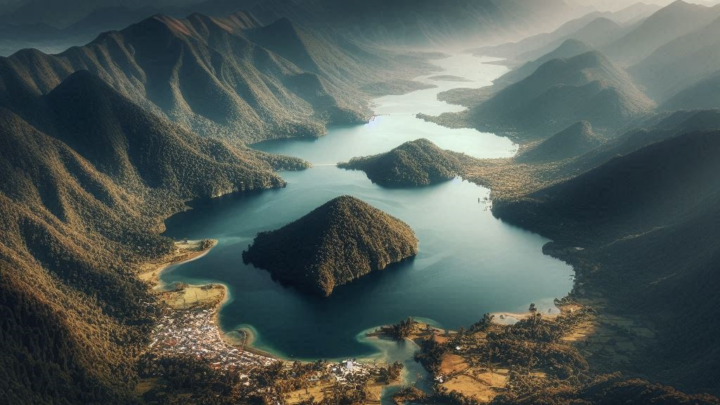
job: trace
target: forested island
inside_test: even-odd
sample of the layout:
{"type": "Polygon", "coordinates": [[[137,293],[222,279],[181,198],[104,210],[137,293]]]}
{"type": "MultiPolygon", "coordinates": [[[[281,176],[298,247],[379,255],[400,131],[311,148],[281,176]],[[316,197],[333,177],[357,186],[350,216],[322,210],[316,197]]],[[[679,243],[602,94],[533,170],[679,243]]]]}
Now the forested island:
{"type": "Polygon", "coordinates": [[[292,285],[305,292],[329,296],[336,287],[349,283],[374,271],[383,270],[388,266],[416,255],[418,251],[418,241],[413,231],[407,224],[356,198],[348,196],[341,196],[326,203],[300,219],[277,230],[258,234],[253,243],[243,254],[243,261],[270,271],[274,278],[285,284],[292,285]]]}
{"type": "Polygon", "coordinates": [[[364,171],[370,180],[377,184],[387,187],[410,187],[425,186],[450,180],[458,175],[460,164],[456,154],[441,149],[427,139],[420,139],[413,141],[407,142],[386,153],[365,157],[354,158],[347,162],[338,164],[340,168],[364,171]]]}

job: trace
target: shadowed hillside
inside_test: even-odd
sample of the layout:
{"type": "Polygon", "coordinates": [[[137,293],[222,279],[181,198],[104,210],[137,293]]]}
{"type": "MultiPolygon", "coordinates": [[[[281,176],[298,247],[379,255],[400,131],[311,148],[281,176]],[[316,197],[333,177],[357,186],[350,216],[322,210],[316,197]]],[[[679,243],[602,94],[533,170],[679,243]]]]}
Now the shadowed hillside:
{"type": "Polygon", "coordinates": [[[386,153],[373,156],[354,158],[348,162],[338,164],[341,168],[364,171],[370,180],[380,185],[388,187],[401,187],[424,186],[450,180],[456,177],[460,171],[459,161],[454,153],[445,151],[426,139],[420,139],[415,141],[408,142],[386,153]]]}
{"type": "Polygon", "coordinates": [[[353,197],[343,196],[330,201],[298,220],[278,230],[258,234],[253,243],[243,254],[243,260],[270,271],[275,279],[298,288],[306,292],[329,296],[336,287],[346,284],[374,271],[382,270],[392,264],[416,255],[418,250],[418,242],[411,228],[401,221],[353,197]]]}
{"type": "Polygon", "coordinates": [[[640,85],[647,89],[646,93],[660,103],[686,88],[695,84],[720,70],[720,19],[716,19],[709,24],[691,33],[676,39],[662,46],[647,58],[638,64],[628,70],[640,85]]]}
{"type": "Polygon", "coordinates": [[[282,158],[233,147],[217,140],[203,139],[161,118],[147,113],[88,72],[80,71],[70,76],[48,94],[33,101],[35,126],[7,109],[0,107],[0,170],[4,175],[0,187],[0,209],[3,232],[0,238],[0,302],[3,308],[0,392],[9,403],[133,403],[132,390],[137,380],[133,362],[146,342],[157,308],[147,286],[136,278],[135,271],[140,262],[159,258],[171,252],[172,242],[159,236],[164,218],[184,209],[186,200],[215,196],[238,190],[251,190],[285,186],[272,168],[303,168],[307,164],[294,158],[282,158]]]}
{"type": "MultiPolygon", "coordinates": [[[[517,56],[517,60],[534,60],[554,50],[565,42],[573,40],[581,42],[592,48],[599,49],[622,36],[628,29],[609,18],[602,17],[593,20],[581,29],[572,33],[572,34],[552,42],[546,45],[521,54],[517,56]]],[[[575,56],[573,55],[567,55],[564,57],[575,56]]]]}
{"type": "Polygon", "coordinates": [[[655,104],[634,86],[625,72],[615,66],[602,54],[595,50],[567,59],[554,59],[540,66],[532,75],[502,90],[480,105],[460,114],[445,114],[431,120],[441,123],[463,120],[468,124],[482,130],[497,131],[521,140],[541,138],[560,131],[579,121],[588,121],[597,130],[602,132],[618,128],[651,112],[655,104]]]}
{"type": "Polygon", "coordinates": [[[710,405],[717,404],[716,399],[707,395],[689,395],[678,391],[671,387],[650,383],[641,379],[627,379],[618,374],[601,375],[579,387],[573,388],[565,386],[546,388],[532,392],[528,395],[517,398],[504,398],[492,403],[500,405],[530,405],[549,402],[560,405],[568,405],[582,403],[609,405],[620,403],[649,403],[667,405],[694,404],[699,405],[710,405]]]}
{"type": "Polygon", "coordinates": [[[683,109],[709,109],[720,108],[720,70],[706,79],[700,81],[696,84],[689,87],[679,92],[661,105],[661,109],[668,111],[683,109]]]}
{"type": "Polygon", "coordinates": [[[720,132],[691,132],[654,143],[627,154],[616,157],[584,174],[516,200],[496,201],[493,212],[502,219],[552,238],[556,241],[545,249],[576,265],[577,280],[584,285],[602,292],[616,309],[643,314],[656,325],[659,341],[654,350],[660,351],[663,359],[644,368],[644,372],[691,390],[714,390],[713,375],[720,361],[714,348],[713,337],[720,328],[712,314],[718,303],[712,291],[718,288],[720,280],[712,269],[717,268],[719,259],[715,233],[720,224],[718,183],[716,179],[720,149],[720,132]],[[583,250],[572,250],[572,246],[581,246],[583,250]]]}
{"type": "Polygon", "coordinates": [[[573,125],[566,129],[554,135],[528,150],[523,152],[515,159],[520,162],[537,162],[558,161],[579,156],[597,147],[603,143],[602,138],[593,133],[591,125],[587,121],[583,121],[573,125]]]}
{"type": "MultiPolygon", "coordinates": [[[[0,60],[1,104],[27,118],[34,108],[14,101],[45,94],[76,70],[89,70],[148,111],[166,116],[176,123],[196,132],[229,140],[234,143],[255,142],[271,138],[313,137],[325,134],[325,125],[332,123],[358,123],[368,114],[364,95],[354,88],[378,80],[381,69],[397,67],[393,60],[375,57],[344,42],[341,50],[337,42],[295,30],[285,21],[263,29],[251,15],[241,13],[223,18],[216,18],[194,14],[183,20],[162,16],[156,16],[118,32],[106,33],[84,47],[72,48],[61,54],[52,56],[28,50],[0,60]],[[277,35],[285,36],[283,29],[290,30],[296,39],[290,54],[273,39],[277,35]],[[319,76],[314,84],[305,80],[304,86],[291,86],[307,73],[319,76]],[[323,93],[324,101],[317,103],[317,93],[323,93]],[[282,56],[257,43],[276,49],[282,56]],[[298,64],[312,71],[304,71],[298,64]]],[[[405,74],[409,67],[384,75],[383,80],[405,74]]]]}
{"type": "MultiPolygon", "coordinates": [[[[249,9],[263,21],[273,21],[281,17],[286,17],[303,25],[327,25],[336,31],[365,42],[390,46],[420,47],[425,46],[455,46],[472,43],[486,43],[499,39],[516,37],[520,34],[528,34],[547,29],[554,29],[568,16],[574,15],[575,11],[564,2],[555,0],[544,0],[528,2],[518,0],[488,1],[459,0],[449,6],[430,0],[397,0],[393,1],[373,0],[348,0],[341,2],[330,0],[291,1],[283,0],[266,0],[249,9]]],[[[213,8],[215,12],[224,13],[238,11],[236,2],[224,0],[211,0],[206,3],[207,7],[220,6],[213,8]]]]}
{"type": "Polygon", "coordinates": [[[687,3],[681,0],[677,0],[649,17],[633,30],[614,42],[602,49],[610,58],[624,66],[629,66],[639,62],[649,56],[657,49],[672,40],[689,33],[709,23],[720,15],[720,7],[708,7],[703,5],[687,3]]]}
{"type": "Polygon", "coordinates": [[[545,63],[551,60],[561,58],[570,58],[593,50],[592,47],[581,41],[573,39],[569,39],[564,42],[558,47],[550,52],[532,61],[528,62],[517,68],[512,70],[494,81],[494,88],[503,88],[520,81],[530,76],[541,66],[545,63]]]}
{"type": "Polygon", "coordinates": [[[552,32],[543,33],[528,37],[516,42],[511,42],[498,45],[472,49],[473,53],[479,56],[488,55],[506,58],[514,62],[522,62],[534,60],[558,47],[564,42],[570,40],[578,40],[596,48],[602,47],[615,40],[630,30],[632,22],[637,18],[641,19],[657,10],[656,8],[648,8],[643,10],[637,9],[638,14],[631,13],[626,15],[622,10],[617,12],[593,12],[568,21],[552,32]]]}

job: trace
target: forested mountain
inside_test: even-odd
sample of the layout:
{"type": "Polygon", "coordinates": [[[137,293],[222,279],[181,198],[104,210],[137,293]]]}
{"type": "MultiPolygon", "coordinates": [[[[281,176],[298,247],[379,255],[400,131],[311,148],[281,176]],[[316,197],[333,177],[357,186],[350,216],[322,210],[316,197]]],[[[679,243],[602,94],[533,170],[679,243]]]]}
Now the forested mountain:
{"type": "Polygon", "coordinates": [[[705,79],[680,91],[661,105],[661,109],[669,111],[685,109],[709,109],[720,108],[720,70],[705,79]]]}
{"type": "Polygon", "coordinates": [[[450,7],[440,6],[434,1],[361,1],[355,0],[339,2],[328,0],[248,0],[166,1],[106,0],[102,2],[73,0],[69,3],[44,0],[33,0],[14,11],[0,16],[0,25],[14,36],[21,36],[38,24],[54,28],[56,34],[36,35],[35,39],[12,40],[0,45],[0,51],[11,54],[22,47],[57,48],[65,44],[79,44],[91,37],[148,16],[149,8],[155,8],[156,12],[180,18],[195,12],[220,17],[242,11],[251,13],[264,24],[269,24],[281,18],[288,18],[307,29],[322,29],[351,36],[356,40],[386,45],[443,46],[496,41],[556,28],[569,16],[580,12],[560,0],[543,0],[531,2],[520,0],[462,1],[450,7]],[[135,16],[137,20],[128,20],[129,16],[135,16]]]}
{"type": "Polygon", "coordinates": [[[603,51],[614,61],[624,66],[629,66],[640,62],[666,43],[691,32],[709,23],[720,15],[720,7],[708,7],[703,5],[687,3],[681,0],[677,0],[649,17],[633,30],[614,42],[604,47],[603,51]]]}
{"type": "MultiPolygon", "coordinates": [[[[430,0],[400,0],[394,1],[372,0],[351,0],[340,2],[329,0],[304,0],[298,1],[276,0],[256,1],[255,7],[245,7],[263,21],[268,22],[284,16],[302,24],[322,24],[360,40],[389,45],[424,46],[457,45],[475,42],[490,42],[498,39],[536,32],[545,29],[553,29],[577,11],[560,0],[543,0],[531,2],[519,0],[493,0],[485,1],[461,0],[450,6],[430,0]]],[[[218,13],[237,12],[237,2],[225,0],[210,0],[195,7],[202,12],[212,11],[218,13]]]]}
{"type": "Polygon", "coordinates": [[[78,70],[46,95],[29,96],[15,100],[14,106],[24,102],[35,110],[22,116],[0,106],[0,170],[3,174],[0,192],[3,231],[0,241],[0,301],[3,307],[2,334],[3,344],[1,390],[7,403],[86,403],[133,402],[132,391],[136,378],[133,361],[144,342],[156,307],[146,285],[138,280],[133,272],[140,261],[159,257],[171,251],[171,241],[158,236],[164,217],[184,209],[185,200],[216,196],[236,190],[250,190],[284,186],[283,180],[273,172],[274,168],[297,169],[307,167],[305,162],[232,147],[221,141],[201,138],[161,117],[152,115],[88,72],[78,70]]]}
{"type": "Polygon", "coordinates": [[[48,53],[59,53],[73,46],[83,45],[91,41],[103,32],[122,29],[128,26],[160,13],[180,18],[191,14],[183,9],[169,8],[165,7],[161,8],[146,6],[138,7],[114,6],[95,9],[81,19],[61,28],[55,26],[45,22],[29,22],[22,19],[4,18],[0,17],[0,56],[9,56],[24,48],[36,48],[48,53]]]}
{"type": "Polygon", "coordinates": [[[498,45],[483,47],[472,50],[477,55],[485,55],[501,57],[511,59],[516,59],[519,55],[537,50],[557,41],[562,42],[598,18],[602,18],[603,13],[595,12],[574,19],[565,23],[555,30],[548,33],[542,33],[522,39],[516,42],[510,42],[498,45]]]}
{"type": "Polygon", "coordinates": [[[518,82],[533,74],[537,69],[545,63],[551,60],[561,58],[570,58],[593,50],[593,48],[584,42],[574,39],[568,39],[555,49],[548,53],[536,59],[526,63],[517,68],[510,71],[493,82],[496,88],[501,88],[518,82]]]}
{"type": "Polygon", "coordinates": [[[653,102],[634,86],[627,74],[599,52],[592,51],[567,59],[555,59],[547,62],[541,66],[529,77],[502,90],[487,101],[469,111],[466,118],[471,124],[479,128],[495,129],[504,132],[520,132],[519,137],[532,138],[555,133],[578,121],[588,121],[597,129],[606,130],[619,127],[647,114],[654,108],[653,102]]]}
{"type": "Polygon", "coordinates": [[[543,141],[533,146],[516,157],[516,160],[520,162],[554,162],[576,157],[588,152],[596,148],[605,141],[593,132],[591,124],[586,121],[582,121],[573,125],[543,141]]]}
{"type": "Polygon", "coordinates": [[[715,240],[720,219],[718,183],[716,179],[720,149],[720,132],[688,132],[641,148],[628,154],[619,156],[579,176],[554,186],[535,192],[523,199],[505,202],[495,201],[494,212],[504,220],[541,233],[556,240],[549,249],[575,265],[579,283],[599,289],[618,308],[648,317],[656,325],[659,340],[653,358],[664,360],[649,363],[643,371],[676,382],[685,389],[706,389],[713,386],[713,371],[719,363],[713,337],[720,328],[713,314],[718,303],[712,291],[719,287],[720,280],[715,273],[720,258],[715,240]],[[589,261],[596,266],[584,266],[589,261]],[[572,251],[575,246],[583,248],[572,251]]]}
{"type": "Polygon", "coordinates": [[[600,48],[615,40],[623,35],[627,31],[627,27],[622,26],[611,19],[602,17],[592,21],[581,29],[557,40],[553,41],[546,45],[521,54],[517,56],[517,60],[535,60],[552,51],[566,42],[570,40],[574,40],[582,42],[593,48],[600,48]]]}
{"type": "Polygon", "coordinates": [[[654,115],[649,119],[632,125],[633,128],[600,146],[563,165],[566,171],[581,173],[594,168],[609,161],[618,156],[627,155],[649,145],[669,139],[691,132],[720,130],[720,110],[694,110],[690,111],[667,112],[654,115]]]}
{"type": "Polygon", "coordinates": [[[315,37],[285,22],[280,22],[265,29],[250,15],[240,13],[224,18],[214,18],[195,14],[182,21],[165,16],[156,16],[117,32],[106,33],[84,47],[72,48],[58,55],[47,55],[31,50],[22,51],[8,58],[1,58],[3,91],[0,95],[0,105],[15,107],[13,100],[22,99],[27,92],[33,96],[46,93],[74,71],[86,69],[99,76],[118,90],[153,113],[165,115],[175,122],[200,134],[219,137],[235,143],[259,141],[272,138],[297,137],[312,137],[324,134],[326,123],[359,123],[368,112],[363,94],[347,83],[353,82],[357,87],[377,79],[382,72],[384,79],[408,74],[406,70],[392,69],[398,62],[390,58],[375,57],[346,42],[334,42],[328,37],[315,37]],[[292,54],[282,51],[273,40],[284,24],[299,40],[292,54]],[[253,41],[263,42],[285,54],[285,58],[253,41]],[[311,68],[318,73],[304,71],[298,64],[311,68]]]}
{"type": "Polygon", "coordinates": [[[418,251],[418,241],[412,229],[405,223],[353,197],[343,196],[329,201],[303,217],[277,230],[258,234],[253,243],[243,254],[243,260],[270,271],[274,278],[307,292],[327,296],[331,295],[335,288],[351,282],[372,272],[382,270],[392,264],[416,255],[418,251]]]}
{"type": "Polygon", "coordinates": [[[720,66],[720,17],[697,30],[673,40],[659,48],[648,57],[636,65],[631,67],[629,71],[637,82],[645,88],[648,95],[660,103],[665,101],[682,90],[693,85],[719,70],[720,66]]]}
{"type": "Polygon", "coordinates": [[[572,39],[582,41],[597,48],[607,45],[634,28],[634,24],[637,19],[641,20],[655,12],[660,7],[648,7],[639,3],[634,6],[615,12],[592,12],[566,22],[554,31],[531,36],[518,41],[474,49],[473,52],[478,55],[487,55],[507,58],[512,61],[523,62],[534,60],[558,47],[564,42],[572,39]]]}

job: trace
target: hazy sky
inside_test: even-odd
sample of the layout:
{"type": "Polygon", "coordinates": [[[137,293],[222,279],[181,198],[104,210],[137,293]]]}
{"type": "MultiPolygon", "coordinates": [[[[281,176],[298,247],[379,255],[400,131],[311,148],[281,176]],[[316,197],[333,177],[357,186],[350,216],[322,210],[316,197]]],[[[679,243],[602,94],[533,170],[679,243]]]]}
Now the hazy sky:
{"type": "MultiPolygon", "coordinates": [[[[676,0],[567,0],[565,1],[586,5],[591,5],[599,9],[618,9],[630,6],[638,2],[642,2],[648,4],[656,4],[662,6],[664,6],[671,3],[676,0]]],[[[685,0],[687,3],[692,3],[712,5],[720,3],[720,0],[685,0]]]]}

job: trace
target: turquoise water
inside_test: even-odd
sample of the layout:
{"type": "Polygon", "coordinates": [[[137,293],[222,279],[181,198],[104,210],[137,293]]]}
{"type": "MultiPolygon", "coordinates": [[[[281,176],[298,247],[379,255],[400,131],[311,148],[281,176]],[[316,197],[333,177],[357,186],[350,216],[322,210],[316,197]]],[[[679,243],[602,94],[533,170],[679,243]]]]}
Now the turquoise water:
{"type": "Polygon", "coordinates": [[[401,320],[410,316],[427,318],[446,328],[468,326],[487,312],[525,310],[531,302],[539,303],[541,308],[551,306],[553,298],[566,296],[572,286],[572,268],[561,262],[543,255],[540,249],[548,240],[497,220],[480,200],[488,197],[489,190],[458,179],[427,188],[392,190],[373,185],[363,173],[338,169],[334,164],[358,156],[384,152],[406,141],[426,137],[442,147],[480,157],[510,157],[517,148],[507,139],[469,129],[461,130],[447,129],[415,119],[415,113],[436,114],[463,109],[436,101],[436,93],[455,87],[483,87],[505,71],[505,67],[482,64],[482,60],[468,55],[460,55],[436,62],[449,74],[468,78],[472,83],[437,82],[439,88],[375,99],[377,118],[367,125],[332,129],[328,135],[316,141],[287,141],[266,143],[255,147],[266,151],[301,157],[314,163],[315,167],[306,171],[281,173],[289,185],[285,189],[225,197],[196,204],[193,210],[174,216],[167,221],[167,235],[176,238],[213,238],[219,241],[218,246],[201,259],[169,268],[161,277],[166,284],[179,281],[192,283],[219,282],[228,286],[231,298],[221,310],[219,319],[222,329],[229,331],[241,325],[251,325],[258,335],[254,346],[285,357],[305,359],[377,356],[388,359],[407,357],[412,348],[360,338],[364,330],[401,320]],[[241,254],[258,232],[278,228],[304,215],[332,198],[345,194],[357,197],[409,224],[420,239],[420,252],[415,259],[368,276],[351,285],[339,287],[330,298],[311,297],[275,283],[267,272],[242,263],[241,254]]]}

